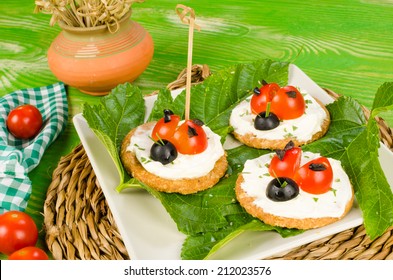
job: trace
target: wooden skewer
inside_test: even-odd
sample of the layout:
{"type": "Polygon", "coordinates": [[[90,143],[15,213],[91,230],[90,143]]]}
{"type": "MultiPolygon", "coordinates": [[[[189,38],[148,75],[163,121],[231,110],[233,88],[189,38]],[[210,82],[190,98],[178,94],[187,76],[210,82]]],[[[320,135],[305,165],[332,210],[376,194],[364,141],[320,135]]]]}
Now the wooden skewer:
{"type": "Polygon", "coordinates": [[[194,28],[197,28],[200,32],[200,27],[195,22],[195,13],[193,9],[179,3],[176,7],[176,12],[180,18],[182,22],[189,25],[188,44],[188,56],[187,60],[186,83],[186,91],[185,114],[185,120],[189,120],[190,116],[191,82],[192,58],[193,44],[193,40],[194,28]],[[186,17],[188,13],[191,16],[186,17]]]}

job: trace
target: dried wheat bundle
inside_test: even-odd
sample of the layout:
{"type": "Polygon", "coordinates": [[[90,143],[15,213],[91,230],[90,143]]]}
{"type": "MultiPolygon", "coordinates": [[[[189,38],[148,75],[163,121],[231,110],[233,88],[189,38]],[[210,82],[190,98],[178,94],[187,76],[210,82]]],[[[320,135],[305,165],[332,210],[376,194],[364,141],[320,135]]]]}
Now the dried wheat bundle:
{"type": "Polygon", "coordinates": [[[75,27],[92,27],[106,25],[110,31],[114,32],[117,30],[118,20],[131,11],[132,4],[136,2],[144,2],[144,0],[35,0],[35,12],[39,12],[52,15],[50,22],[52,26],[57,22],[61,22],[68,26],[75,27]]]}

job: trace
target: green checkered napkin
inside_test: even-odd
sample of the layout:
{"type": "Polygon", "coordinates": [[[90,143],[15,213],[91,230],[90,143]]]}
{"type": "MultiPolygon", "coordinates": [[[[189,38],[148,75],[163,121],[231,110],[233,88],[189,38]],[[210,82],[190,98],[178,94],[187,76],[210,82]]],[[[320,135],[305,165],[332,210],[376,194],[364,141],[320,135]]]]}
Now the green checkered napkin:
{"type": "Polygon", "coordinates": [[[24,211],[32,190],[32,185],[27,174],[38,165],[46,149],[58,136],[66,126],[68,117],[68,106],[66,92],[64,84],[60,82],[44,87],[18,90],[0,98],[0,213],[10,210],[17,210],[24,211]],[[36,106],[42,114],[43,120],[43,127],[39,134],[33,139],[25,140],[18,139],[8,132],[6,125],[6,119],[11,110],[22,104],[30,104],[36,106]]]}

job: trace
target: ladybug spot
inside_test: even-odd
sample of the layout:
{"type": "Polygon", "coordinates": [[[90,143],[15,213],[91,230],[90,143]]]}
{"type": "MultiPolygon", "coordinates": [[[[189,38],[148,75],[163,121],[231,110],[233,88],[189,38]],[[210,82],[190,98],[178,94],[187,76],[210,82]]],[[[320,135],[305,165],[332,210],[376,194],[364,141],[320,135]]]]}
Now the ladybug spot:
{"type": "Polygon", "coordinates": [[[188,126],[188,131],[187,131],[189,139],[190,138],[191,138],[195,136],[198,136],[198,134],[195,129],[196,128],[194,128],[190,126],[188,126]]]}
{"type": "Polygon", "coordinates": [[[289,91],[285,93],[289,96],[288,97],[292,98],[296,98],[297,94],[296,91],[289,91]]]}
{"type": "Polygon", "coordinates": [[[312,163],[309,165],[309,169],[313,170],[314,171],[323,171],[327,169],[326,165],[325,165],[322,163],[312,163]]]}

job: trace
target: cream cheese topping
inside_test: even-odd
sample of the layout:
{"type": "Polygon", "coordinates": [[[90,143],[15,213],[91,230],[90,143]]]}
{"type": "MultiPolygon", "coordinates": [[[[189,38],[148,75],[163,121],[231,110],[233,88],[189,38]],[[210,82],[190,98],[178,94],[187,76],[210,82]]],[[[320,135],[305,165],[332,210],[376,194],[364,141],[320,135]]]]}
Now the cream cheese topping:
{"type": "Polygon", "coordinates": [[[223,156],[225,152],[220,141],[220,136],[214,133],[208,126],[204,125],[203,127],[208,139],[208,146],[206,150],[201,153],[193,155],[187,155],[179,153],[176,159],[171,163],[164,165],[161,163],[150,158],[150,149],[154,142],[150,137],[154,124],[148,128],[138,127],[132,137],[127,150],[133,152],[144,168],[151,173],[163,178],[175,180],[175,179],[196,178],[201,177],[209,173],[214,167],[216,162],[223,156]]]}
{"type": "MultiPolygon", "coordinates": [[[[269,199],[266,195],[266,187],[273,178],[269,173],[268,166],[274,153],[269,153],[258,158],[246,161],[242,174],[244,181],[240,187],[251,197],[255,197],[254,205],[263,209],[264,212],[283,217],[300,219],[309,218],[340,217],[344,214],[346,206],[353,196],[352,189],[349,179],[342,167],[340,161],[330,158],[328,158],[333,170],[333,180],[332,189],[326,193],[317,195],[308,193],[300,189],[298,196],[291,200],[282,202],[276,202],[269,199]]],[[[301,161],[301,165],[320,156],[319,154],[308,152],[303,152],[301,161]]]]}
{"type": "Polygon", "coordinates": [[[230,118],[230,124],[234,129],[235,132],[241,135],[251,134],[257,136],[255,137],[271,140],[280,140],[291,137],[295,137],[300,141],[306,141],[311,140],[314,134],[322,130],[323,121],[328,117],[325,111],[312,96],[307,93],[303,95],[306,105],[305,114],[298,118],[290,120],[285,120],[281,121],[279,126],[271,130],[264,131],[255,129],[254,122],[256,115],[251,112],[250,103],[250,99],[251,97],[245,100],[235,107],[232,112],[230,118]]]}

